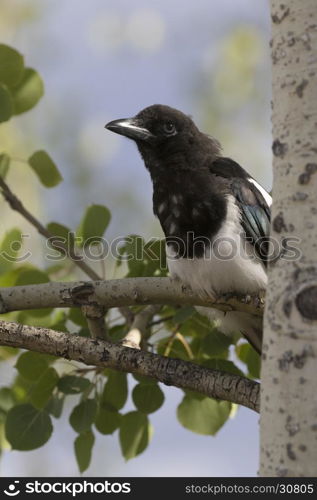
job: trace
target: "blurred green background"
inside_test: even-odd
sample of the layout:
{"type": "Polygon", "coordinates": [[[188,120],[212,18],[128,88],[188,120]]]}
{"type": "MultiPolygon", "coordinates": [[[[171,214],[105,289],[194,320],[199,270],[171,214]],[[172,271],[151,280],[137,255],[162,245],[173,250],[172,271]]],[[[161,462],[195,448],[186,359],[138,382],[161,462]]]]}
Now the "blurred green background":
{"type": "MultiPolygon", "coordinates": [[[[270,112],[269,6],[266,0],[198,0],[194,2],[129,0],[92,0],[88,2],[48,0],[0,0],[0,24],[1,42],[9,44],[23,53],[29,65],[37,69],[45,81],[45,96],[34,110],[0,125],[0,151],[5,150],[13,157],[27,157],[36,149],[46,149],[53,157],[66,181],[53,190],[44,190],[35,179],[31,169],[18,161],[10,171],[10,183],[31,211],[43,221],[58,220],[72,227],[77,226],[86,205],[93,203],[106,204],[112,211],[112,220],[107,236],[112,238],[132,233],[140,234],[146,238],[163,234],[152,214],[152,186],[134,144],[104,130],[104,124],[111,119],[133,115],[145,106],[156,103],[168,104],[192,115],[200,128],[220,140],[225,154],[234,158],[269,190],[271,183],[270,112]]],[[[258,460],[258,416],[242,408],[214,439],[193,434],[180,427],[175,417],[175,407],[182,395],[177,389],[165,388],[167,402],[153,417],[155,432],[152,443],[145,453],[127,463],[123,462],[116,437],[99,437],[87,475],[158,475],[211,476],[256,475],[258,460]]],[[[45,448],[26,453],[5,452],[0,464],[1,475],[77,475],[77,468],[71,446],[64,446],[65,441],[74,439],[66,418],[45,448]]],[[[43,243],[38,235],[2,202],[0,233],[16,224],[32,237],[25,242],[35,264],[41,264],[43,243]]],[[[7,384],[9,375],[2,372],[1,385],[7,384]]]]}

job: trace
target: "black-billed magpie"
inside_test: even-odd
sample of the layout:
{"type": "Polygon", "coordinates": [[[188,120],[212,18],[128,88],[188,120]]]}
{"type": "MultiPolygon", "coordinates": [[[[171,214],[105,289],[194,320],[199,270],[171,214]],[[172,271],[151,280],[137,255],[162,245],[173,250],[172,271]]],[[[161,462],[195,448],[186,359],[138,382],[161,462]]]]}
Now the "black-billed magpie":
{"type": "MultiPolygon", "coordinates": [[[[266,289],[267,277],[265,271],[268,248],[271,197],[240,165],[231,159],[222,156],[220,144],[213,138],[201,132],[190,117],[175,109],[164,105],[153,105],[144,109],[133,118],[114,120],[107,124],[106,128],[135,141],[153,182],[153,212],[159,219],[166,238],[166,248],[170,274],[187,284],[197,293],[204,296],[233,293],[250,294],[266,289]]],[[[213,320],[221,331],[227,334],[240,331],[260,354],[262,344],[262,326],[260,318],[241,312],[223,312],[208,308],[201,308],[213,320]]]]}

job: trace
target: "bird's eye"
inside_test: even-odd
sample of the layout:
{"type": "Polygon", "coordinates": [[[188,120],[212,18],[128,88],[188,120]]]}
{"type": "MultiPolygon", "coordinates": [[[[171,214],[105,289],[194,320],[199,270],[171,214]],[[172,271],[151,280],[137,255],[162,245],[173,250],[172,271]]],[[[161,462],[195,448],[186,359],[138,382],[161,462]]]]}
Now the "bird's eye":
{"type": "Polygon", "coordinates": [[[165,122],[163,126],[163,129],[166,134],[171,135],[175,134],[176,130],[176,128],[173,122],[169,121],[167,122],[165,122]]]}

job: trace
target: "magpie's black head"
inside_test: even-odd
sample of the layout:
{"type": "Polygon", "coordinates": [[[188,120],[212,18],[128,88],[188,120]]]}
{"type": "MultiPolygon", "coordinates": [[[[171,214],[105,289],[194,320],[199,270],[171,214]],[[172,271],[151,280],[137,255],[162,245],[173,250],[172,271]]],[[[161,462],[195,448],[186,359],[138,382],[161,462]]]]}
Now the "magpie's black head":
{"type": "Polygon", "coordinates": [[[153,173],[153,169],[167,168],[172,161],[174,169],[180,166],[183,168],[194,168],[197,163],[195,156],[202,150],[211,150],[210,152],[216,155],[219,151],[219,147],[218,143],[199,131],[190,117],[179,111],[168,106],[156,104],[146,108],[141,111],[133,118],[115,120],[108,123],[105,127],[114,132],[127,137],[135,141],[147,167],[153,173]]]}

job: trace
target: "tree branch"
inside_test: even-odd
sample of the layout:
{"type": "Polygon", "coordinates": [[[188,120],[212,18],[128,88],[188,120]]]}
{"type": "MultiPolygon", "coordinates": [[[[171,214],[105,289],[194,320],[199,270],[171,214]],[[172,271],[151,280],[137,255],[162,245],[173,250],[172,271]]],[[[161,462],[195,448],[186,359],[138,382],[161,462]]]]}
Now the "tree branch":
{"type": "Polygon", "coordinates": [[[130,278],[102,281],[80,282],[53,282],[42,284],[1,288],[0,293],[0,314],[12,311],[34,309],[68,307],[79,307],[86,305],[104,306],[108,308],[125,306],[154,304],[189,305],[212,307],[225,312],[234,311],[246,312],[258,316],[263,315],[264,303],[263,297],[257,296],[243,296],[235,295],[215,297],[203,297],[195,295],[190,288],[186,287],[178,281],[168,278],[130,278]]]}
{"type": "Polygon", "coordinates": [[[195,364],[177,359],[170,358],[147,352],[117,345],[98,339],[91,339],[52,330],[13,323],[4,322],[0,320],[0,345],[23,348],[38,352],[45,353],[81,362],[85,364],[112,368],[121,371],[130,372],[154,378],[167,385],[172,385],[184,389],[196,391],[210,397],[243,405],[259,413],[260,399],[260,384],[249,379],[235,375],[205,368],[195,364]]]}

